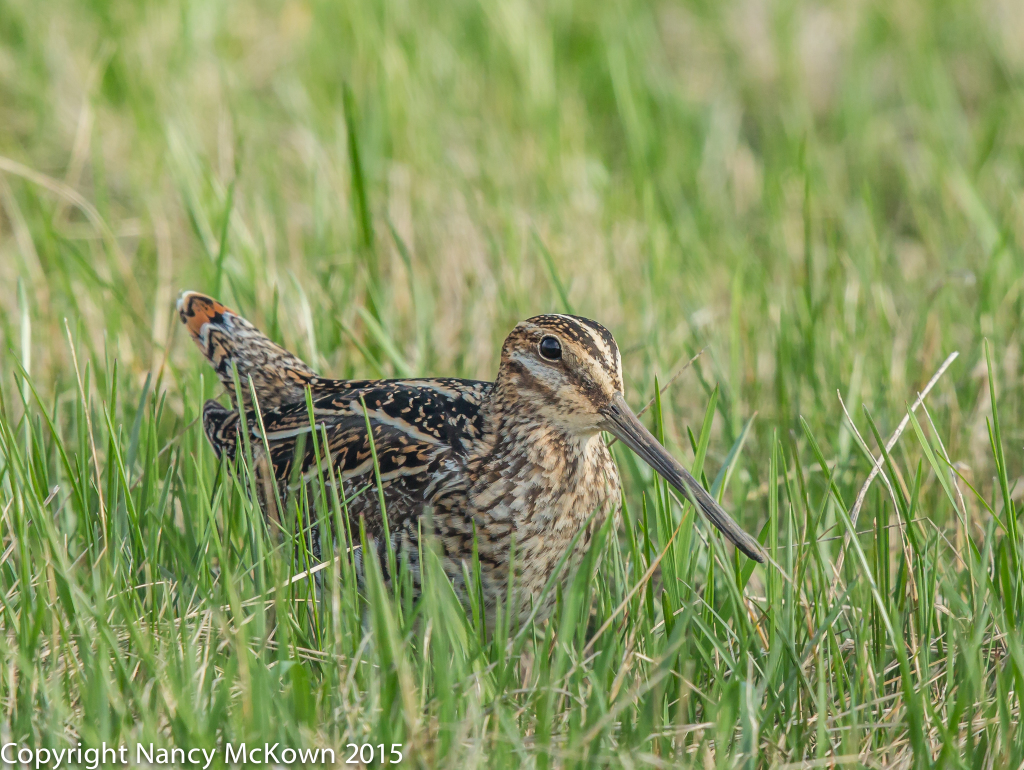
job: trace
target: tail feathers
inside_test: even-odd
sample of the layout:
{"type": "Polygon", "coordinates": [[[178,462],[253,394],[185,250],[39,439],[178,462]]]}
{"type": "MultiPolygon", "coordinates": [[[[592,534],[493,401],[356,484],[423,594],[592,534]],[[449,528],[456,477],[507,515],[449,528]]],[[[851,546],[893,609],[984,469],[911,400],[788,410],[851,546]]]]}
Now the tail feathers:
{"type": "Polygon", "coordinates": [[[211,297],[187,290],[180,297],[177,304],[179,314],[197,346],[214,368],[234,402],[235,390],[232,373],[232,365],[237,368],[240,384],[243,389],[243,398],[248,399],[247,380],[251,378],[261,409],[274,407],[303,398],[304,388],[315,383],[317,376],[310,367],[297,357],[272,341],[249,322],[211,297]]]}

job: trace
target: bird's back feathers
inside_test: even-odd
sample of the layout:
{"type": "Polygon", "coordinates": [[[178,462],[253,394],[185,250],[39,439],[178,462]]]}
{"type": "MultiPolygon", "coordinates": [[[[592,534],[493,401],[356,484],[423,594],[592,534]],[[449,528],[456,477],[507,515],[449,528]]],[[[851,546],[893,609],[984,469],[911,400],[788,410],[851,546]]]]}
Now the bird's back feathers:
{"type": "MultiPolygon", "coordinates": [[[[232,367],[237,368],[243,399],[250,397],[248,383],[250,379],[260,414],[248,407],[245,422],[255,462],[267,477],[262,502],[275,519],[277,500],[283,501],[305,483],[319,481],[318,470],[328,479],[327,458],[336,478],[343,483],[350,517],[365,516],[368,534],[375,535],[383,530],[367,423],[371,426],[384,498],[391,528],[400,527],[406,518],[415,519],[424,508],[444,502],[453,481],[464,486],[468,479],[465,473],[445,473],[445,465],[464,471],[462,459],[480,443],[483,433],[482,406],[492,383],[448,378],[408,380],[335,380],[320,377],[298,358],[269,339],[244,318],[207,296],[187,291],[179,301],[179,314],[199,348],[210,362],[230,395],[235,396],[232,367]],[[311,390],[312,420],[304,392],[311,390]],[[313,423],[317,427],[316,446],[311,436],[313,423]]],[[[218,455],[233,458],[241,440],[239,411],[211,400],[204,406],[204,431],[218,455]]]]}

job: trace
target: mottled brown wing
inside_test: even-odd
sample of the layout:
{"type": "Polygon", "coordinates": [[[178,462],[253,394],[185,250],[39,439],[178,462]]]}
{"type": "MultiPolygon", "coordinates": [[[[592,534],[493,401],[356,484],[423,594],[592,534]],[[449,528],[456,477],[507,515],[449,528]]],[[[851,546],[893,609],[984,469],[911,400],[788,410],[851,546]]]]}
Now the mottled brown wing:
{"type": "MultiPolygon", "coordinates": [[[[312,396],[314,418],[317,426],[317,450],[312,441],[308,407],[304,400],[268,410],[263,415],[263,433],[253,417],[249,421],[249,438],[258,461],[264,454],[264,437],[269,448],[270,464],[283,496],[300,488],[303,483],[319,482],[319,471],[322,467],[325,482],[330,483],[331,475],[326,465],[328,456],[336,479],[341,480],[350,517],[365,516],[368,533],[376,536],[382,529],[371,447],[365,427],[369,418],[390,527],[400,527],[406,522],[415,523],[425,507],[454,492],[452,485],[466,482],[461,460],[481,437],[483,428],[480,407],[491,383],[450,379],[347,382],[322,380],[312,396]]],[[[209,401],[204,412],[205,431],[218,453],[234,457],[238,436],[239,413],[209,401]]]]}

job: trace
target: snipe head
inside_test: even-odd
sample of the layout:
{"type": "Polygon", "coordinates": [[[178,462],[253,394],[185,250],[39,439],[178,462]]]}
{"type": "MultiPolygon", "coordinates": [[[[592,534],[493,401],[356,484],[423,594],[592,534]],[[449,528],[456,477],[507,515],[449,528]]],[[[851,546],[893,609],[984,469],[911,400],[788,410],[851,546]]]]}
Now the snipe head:
{"type": "Polygon", "coordinates": [[[758,542],[739,527],[697,481],[657,440],[640,421],[624,400],[621,359],[617,344],[609,331],[598,322],[575,316],[550,314],[533,317],[517,325],[504,342],[496,385],[499,396],[515,401],[519,409],[529,410],[539,419],[573,436],[586,439],[604,431],[618,438],[702,511],[704,516],[747,556],[761,563],[765,558],[758,542]]]}

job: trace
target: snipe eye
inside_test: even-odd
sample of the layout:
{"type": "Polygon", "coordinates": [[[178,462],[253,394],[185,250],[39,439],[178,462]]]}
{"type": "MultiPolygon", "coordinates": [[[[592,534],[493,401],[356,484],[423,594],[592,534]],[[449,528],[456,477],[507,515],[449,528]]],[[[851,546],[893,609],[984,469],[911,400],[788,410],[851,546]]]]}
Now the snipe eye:
{"type": "Polygon", "coordinates": [[[539,347],[541,356],[547,360],[554,361],[561,359],[562,351],[560,343],[558,339],[552,336],[545,336],[541,341],[539,347]]]}

